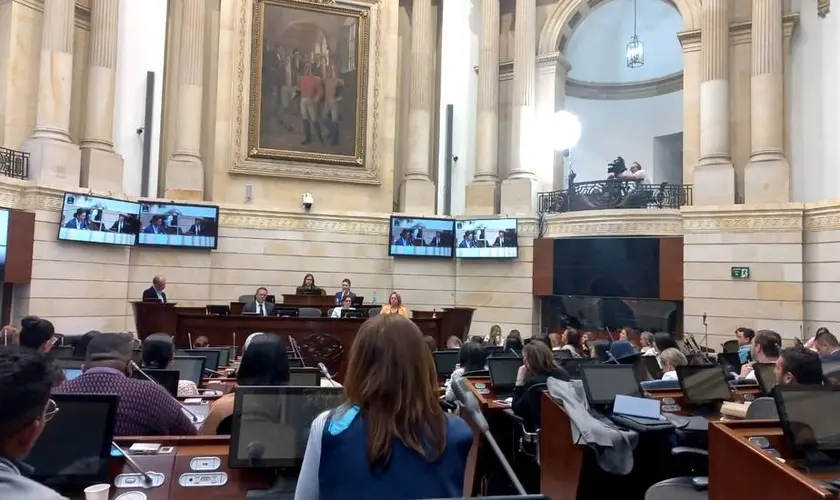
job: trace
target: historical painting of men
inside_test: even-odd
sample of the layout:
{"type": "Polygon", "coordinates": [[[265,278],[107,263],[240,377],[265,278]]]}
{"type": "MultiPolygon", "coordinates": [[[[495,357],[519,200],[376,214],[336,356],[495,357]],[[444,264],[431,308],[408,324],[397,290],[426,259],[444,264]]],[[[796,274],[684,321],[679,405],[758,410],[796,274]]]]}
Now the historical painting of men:
{"type": "Polygon", "coordinates": [[[260,0],[255,4],[250,141],[251,156],[315,162],[362,165],[364,145],[368,20],[368,12],[355,6],[310,4],[296,0],[260,0]]]}

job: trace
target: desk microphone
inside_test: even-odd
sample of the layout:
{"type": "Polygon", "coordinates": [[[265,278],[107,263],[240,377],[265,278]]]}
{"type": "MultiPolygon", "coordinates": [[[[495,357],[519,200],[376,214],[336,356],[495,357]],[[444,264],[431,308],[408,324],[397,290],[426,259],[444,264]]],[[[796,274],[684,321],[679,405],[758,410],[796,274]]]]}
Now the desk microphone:
{"type": "MultiPolygon", "coordinates": [[[[176,398],[171,395],[167,390],[166,392],[185,412],[191,416],[193,422],[196,423],[202,422],[200,418],[176,398]]],[[[145,378],[154,383],[159,384],[159,382],[151,377],[146,373],[145,373],[133,360],[131,364],[134,370],[135,370],[145,377],[145,378]]]]}
{"type": "Polygon", "coordinates": [[[318,367],[320,371],[328,380],[334,387],[336,386],[336,382],[334,381],[332,376],[329,372],[325,365],[321,362],[318,362],[318,367]]]}
{"type": "Polygon", "coordinates": [[[528,495],[490,432],[488,423],[480,408],[479,404],[475,396],[467,385],[467,381],[462,377],[452,382],[451,387],[460,406],[470,417],[487,440],[495,454],[501,463],[511,481],[519,494],[523,496],[528,495]]]}
{"type": "Polygon", "coordinates": [[[236,333],[234,330],[232,333],[232,345],[234,348],[234,357],[233,361],[237,360],[236,359],[237,344],[236,343],[236,333]]]}
{"type": "Polygon", "coordinates": [[[213,374],[223,377],[225,377],[225,375],[218,371],[213,370],[208,368],[204,368],[204,370],[213,374]]]}
{"type": "Polygon", "coordinates": [[[615,340],[609,328],[605,325],[604,328],[608,334],[610,341],[610,342],[614,342],[615,340]]]}
{"type": "Polygon", "coordinates": [[[265,447],[263,443],[259,441],[252,441],[248,443],[246,450],[247,455],[250,462],[261,459],[265,452],[265,447]]]}
{"type": "Polygon", "coordinates": [[[607,349],[609,350],[606,350],[606,353],[610,361],[614,362],[616,365],[620,365],[621,364],[616,357],[612,354],[611,350],[607,349]]]}
{"type": "Polygon", "coordinates": [[[125,459],[126,462],[131,470],[141,476],[143,484],[148,487],[153,485],[153,479],[149,473],[140,468],[138,464],[131,458],[129,454],[113,441],[112,440],[111,444],[125,459]]]}
{"type": "Polygon", "coordinates": [[[190,348],[190,349],[194,349],[195,348],[192,340],[191,334],[192,333],[188,332],[188,340],[190,348]]]}

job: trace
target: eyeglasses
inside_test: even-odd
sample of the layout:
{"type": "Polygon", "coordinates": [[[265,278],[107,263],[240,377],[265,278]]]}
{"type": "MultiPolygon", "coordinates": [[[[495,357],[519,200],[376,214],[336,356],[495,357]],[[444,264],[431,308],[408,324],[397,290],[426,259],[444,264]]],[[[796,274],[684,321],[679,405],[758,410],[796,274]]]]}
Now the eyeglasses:
{"type": "Polygon", "coordinates": [[[45,411],[42,419],[45,423],[50,421],[59,411],[59,408],[53,399],[49,399],[47,403],[45,411]]]}

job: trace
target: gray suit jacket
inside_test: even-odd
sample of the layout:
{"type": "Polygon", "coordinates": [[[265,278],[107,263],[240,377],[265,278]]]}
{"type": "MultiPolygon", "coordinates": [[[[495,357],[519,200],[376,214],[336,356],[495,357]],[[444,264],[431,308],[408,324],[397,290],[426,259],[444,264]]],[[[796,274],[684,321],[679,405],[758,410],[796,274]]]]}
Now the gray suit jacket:
{"type": "MultiPolygon", "coordinates": [[[[243,308],[243,312],[248,313],[257,313],[257,306],[256,301],[253,300],[245,304],[243,308]]],[[[274,311],[275,305],[268,302],[264,302],[263,304],[265,308],[265,312],[267,316],[272,316],[274,311]]]]}
{"type": "Polygon", "coordinates": [[[0,498],[4,499],[27,500],[59,500],[63,498],[60,494],[42,485],[23,476],[19,470],[17,465],[3,458],[0,458],[0,498]]]}

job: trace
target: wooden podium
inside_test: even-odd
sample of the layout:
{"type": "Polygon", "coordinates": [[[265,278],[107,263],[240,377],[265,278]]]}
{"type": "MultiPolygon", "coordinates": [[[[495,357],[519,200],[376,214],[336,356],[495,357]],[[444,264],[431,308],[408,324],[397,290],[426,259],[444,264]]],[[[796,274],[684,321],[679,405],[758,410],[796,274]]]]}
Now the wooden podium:
{"type": "Polygon", "coordinates": [[[135,321],[136,333],[141,340],[153,333],[165,333],[171,335],[175,335],[178,324],[178,318],[174,302],[162,303],[158,301],[133,301],[132,305],[135,321]]]}

